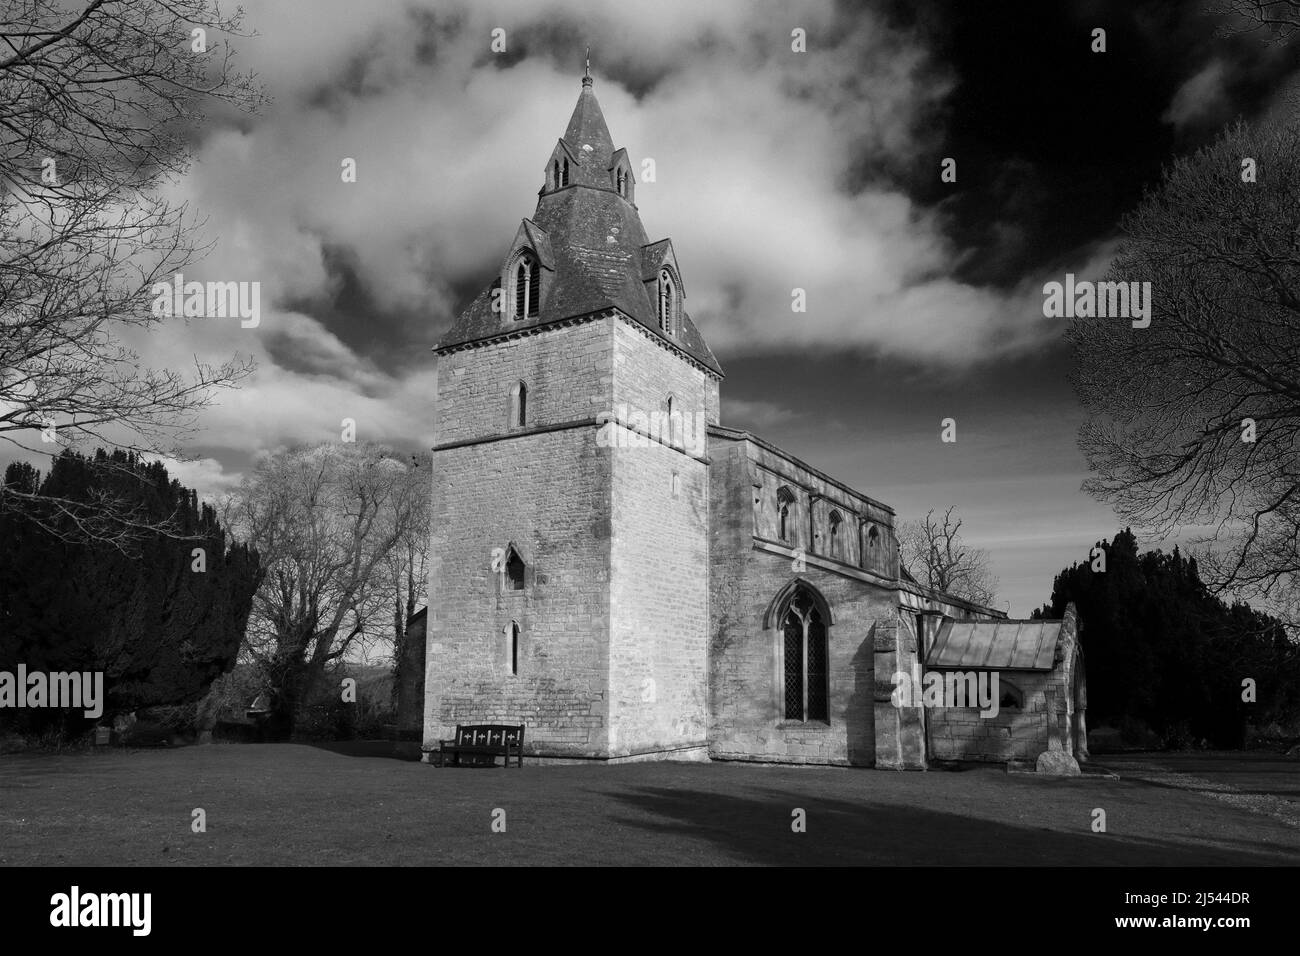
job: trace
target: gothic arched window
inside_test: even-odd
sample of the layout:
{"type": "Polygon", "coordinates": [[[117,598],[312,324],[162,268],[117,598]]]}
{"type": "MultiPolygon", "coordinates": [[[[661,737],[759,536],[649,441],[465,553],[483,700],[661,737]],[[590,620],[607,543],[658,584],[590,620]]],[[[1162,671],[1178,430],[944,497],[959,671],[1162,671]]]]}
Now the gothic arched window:
{"type": "Polygon", "coordinates": [[[824,604],[803,584],[793,591],[790,599],[779,619],[782,635],[784,678],[784,716],[786,720],[828,722],[828,656],[827,619],[823,610],[824,604]]]}
{"type": "Polygon", "coordinates": [[[832,510],[829,516],[829,524],[830,536],[828,554],[833,557],[839,557],[842,543],[841,526],[843,520],[841,514],[836,510],[832,510]]]}
{"type": "Polygon", "coordinates": [[[514,277],[515,321],[537,316],[539,312],[540,296],[540,268],[537,258],[525,251],[519,258],[514,277]]]}
{"type": "Polygon", "coordinates": [[[660,272],[659,283],[659,306],[658,310],[660,328],[670,335],[674,333],[677,292],[671,273],[667,268],[660,272]]]}
{"type": "Polygon", "coordinates": [[[863,563],[877,560],[879,556],[881,540],[880,539],[880,532],[875,524],[868,524],[866,528],[866,538],[863,556],[863,563]]]}
{"type": "Polygon", "coordinates": [[[569,185],[570,176],[569,173],[569,162],[566,157],[563,161],[562,170],[561,185],[565,186],[569,185]]]}
{"type": "Polygon", "coordinates": [[[560,188],[560,165],[558,159],[553,161],[552,169],[551,186],[552,190],[560,188]]]}
{"type": "Polygon", "coordinates": [[[525,584],[525,573],[526,567],[523,561],[512,545],[508,550],[504,567],[507,590],[524,590],[525,584]]]}
{"type": "Polygon", "coordinates": [[[783,541],[788,541],[790,537],[790,509],[795,500],[793,493],[788,486],[781,486],[777,492],[777,498],[779,521],[779,538],[783,541]]]}

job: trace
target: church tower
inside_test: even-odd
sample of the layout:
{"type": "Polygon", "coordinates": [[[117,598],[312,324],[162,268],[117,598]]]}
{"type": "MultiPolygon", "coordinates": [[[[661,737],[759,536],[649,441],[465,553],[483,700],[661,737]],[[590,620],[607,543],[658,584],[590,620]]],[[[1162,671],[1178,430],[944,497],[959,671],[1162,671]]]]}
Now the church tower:
{"type": "Polygon", "coordinates": [[[533,217],[521,221],[492,281],[461,314],[438,346],[424,735],[426,748],[453,734],[457,723],[526,723],[525,750],[537,757],[604,759],[692,758],[706,756],[709,601],[709,477],[705,426],[717,424],[721,368],[686,312],[686,287],[670,240],[649,241],[637,212],[635,170],[624,148],[616,149],[588,76],[584,76],[576,108],[542,168],[544,181],[533,217]]]}

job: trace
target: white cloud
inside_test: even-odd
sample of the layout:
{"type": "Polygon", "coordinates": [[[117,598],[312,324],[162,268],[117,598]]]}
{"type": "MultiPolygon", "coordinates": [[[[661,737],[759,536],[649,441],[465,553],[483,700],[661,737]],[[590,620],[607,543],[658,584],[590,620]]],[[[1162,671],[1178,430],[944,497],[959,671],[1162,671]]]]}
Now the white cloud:
{"type": "Polygon", "coordinates": [[[228,472],[220,461],[215,458],[207,457],[192,459],[179,459],[169,456],[160,456],[156,460],[160,461],[166,468],[170,477],[178,481],[183,485],[196,491],[201,501],[211,503],[238,486],[242,476],[239,472],[228,472]]]}
{"type": "MultiPolygon", "coordinates": [[[[557,49],[556,24],[581,21],[592,44],[596,90],[617,144],[657,162],[658,182],[640,184],[637,199],[651,240],[671,235],[684,271],[688,309],[722,361],[745,352],[858,348],[953,367],[1033,347],[1060,331],[1041,317],[1041,280],[1006,293],[964,284],[954,276],[960,256],[935,218],[886,183],[854,180],[855,157],[901,168],[923,161],[937,126],[927,120],[953,83],[913,36],[884,27],[866,12],[844,20],[826,3],[661,3],[651,12],[625,6],[595,9],[578,1],[357,5],[337,0],[252,0],[246,25],[262,35],[238,43],[242,64],[259,72],[276,102],[261,116],[238,120],[218,113],[199,141],[195,165],[174,192],[204,218],[215,248],[186,278],[260,281],[263,319],[257,330],[222,321],[173,322],[133,341],[145,364],[173,368],[247,353],[260,368],[236,390],[218,393],[202,417],[204,453],[227,448],[246,462],[260,449],[306,441],[337,440],[343,417],[357,421],[358,438],[429,446],[436,367],[429,348],[446,328],[460,296],[494,267],[522,218],[533,213],[544,162],[578,98],[581,48],[557,49]],[[493,60],[487,45],[494,25],[506,27],[519,61],[493,60]],[[642,84],[628,90],[601,73],[601,63],[614,63],[642,84]],[[808,29],[809,53],[790,52],[791,26],[808,29]],[[791,289],[806,289],[808,312],[791,313],[791,289]],[[357,160],[357,183],[342,182],[340,161],[357,160]],[[353,278],[330,268],[331,255],[349,264],[353,278]]],[[[781,420],[781,409],[751,407],[759,426],[781,420]]]]}
{"type": "Polygon", "coordinates": [[[1224,84],[1226,69],[1223,60],[1214,59],[1182,84],[1176,92],[1161,119],[1179,128],[1220,118],[1219,114],[1229,106],[1224,84]]]}

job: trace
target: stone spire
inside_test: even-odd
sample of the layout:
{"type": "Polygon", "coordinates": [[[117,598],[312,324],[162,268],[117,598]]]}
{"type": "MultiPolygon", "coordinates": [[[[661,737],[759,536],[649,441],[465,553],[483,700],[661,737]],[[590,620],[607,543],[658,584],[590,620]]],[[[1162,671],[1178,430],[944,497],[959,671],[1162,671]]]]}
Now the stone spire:
{"type": "Polygon", "coordinates": [[[635,179],[626,150],[617,149],[593,90],[588,50],[580,94],[563,135],[545,163],[545,179],[533,217],[522,221],[493,286],[483,291],[458,318],[437,348],[448,349],[523,328],[544,326],[614,308],[658,337],[665,339],[707,368],[720,374],[721,369],[684,308],[680,308],[676,329],[663,329],[657,310],[660,274],[667,267],[676,275],[675,286],[684,295],[684,288],[669,239],[650,243],[635,204],[635,179]],[[511,263],[524,248],[538,259],[541,293],[538,311],[521,319],[508,309],[492,311],[492,288],[512,289],[511,263]]]}
{"type": "Polygon", "coordinates": [[[598,166],[603,170],[608,168],[614,149],[612,138],[604,117],[593,91],[593,79],[588,72],[582,77],[582,89],[577,103],[564,133],[563,139],[570,149],[582,155],[584,166],[593,167],[598,166]]]}

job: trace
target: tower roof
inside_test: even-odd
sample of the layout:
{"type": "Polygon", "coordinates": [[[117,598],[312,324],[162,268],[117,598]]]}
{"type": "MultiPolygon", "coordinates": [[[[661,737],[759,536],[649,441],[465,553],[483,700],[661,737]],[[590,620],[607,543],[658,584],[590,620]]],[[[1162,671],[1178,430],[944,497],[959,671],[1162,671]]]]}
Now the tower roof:
{"type": "Polygon", "coordinates": [[[547,325],[614,308],[720,375],[720,366],[683,307],[680,311],[677,333],[671,335],[659,328],[656,285],[661,267],[677,270],[669,239],[649,242],[628,186],[624,195],[618,188],[620,168],[630,182],[632,170],[625,151],[616,148],[587,73],[566,130],[547,161],[547,180],[531,220],[524,220],[502,263],[502,278],[522,249],[529,249],[540,261],[542,289],[538,313],[519,320],[506,311],[492,311],[493,290],[501,278],[479,293],[435,347],[440,352],[515,331],[547,325]],[[566,168],[565,178],[557,182],[554,169],[566,168]]]}
{"type": "Polygon", "coordinates": [[[614,150],[613,140],[594,92],[590,76],[584,76],[582,89],[565,131],[563,138],[570,148],[584,156],[584,163],[589,158],[595,166],[607,169],[614,150]]]}

